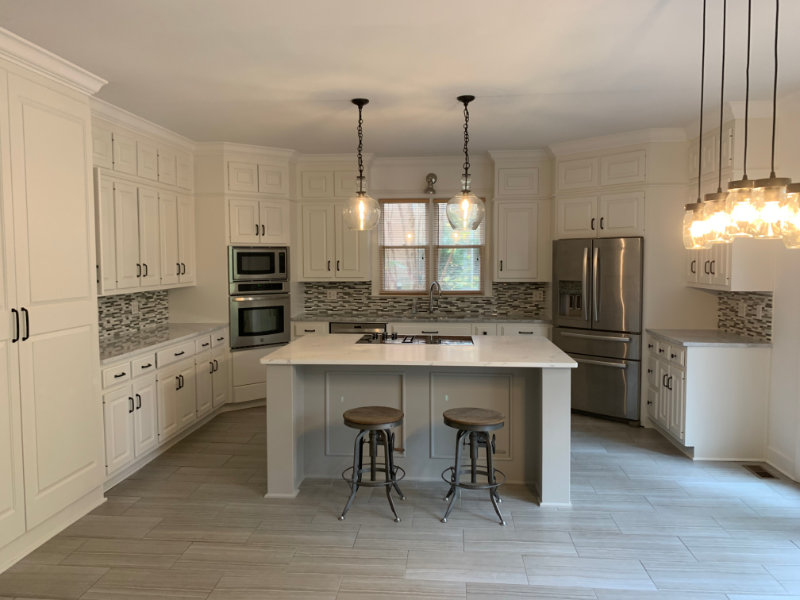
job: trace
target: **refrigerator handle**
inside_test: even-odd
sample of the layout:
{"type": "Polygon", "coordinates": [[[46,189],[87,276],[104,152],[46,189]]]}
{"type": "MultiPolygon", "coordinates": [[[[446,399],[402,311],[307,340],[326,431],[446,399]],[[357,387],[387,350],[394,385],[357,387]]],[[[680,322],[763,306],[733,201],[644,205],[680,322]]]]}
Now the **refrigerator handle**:
{"type": "Polygon", "coordinates": [[[599,304],[598,281],[599,259],[599,249],[595,246],[593,249],[593,260],[592,269],[593,275],[592,290],[594,317],[594,321],[599,320],[599,304]]]}
{"type": "Polygon", "coordinates": [[[588,284],[588,248],[584,247],[583,253],[581,299],[583,308],[584,318],[585,321],[589,321],[588,304],[588,294],[587,290],[588,284]]]}

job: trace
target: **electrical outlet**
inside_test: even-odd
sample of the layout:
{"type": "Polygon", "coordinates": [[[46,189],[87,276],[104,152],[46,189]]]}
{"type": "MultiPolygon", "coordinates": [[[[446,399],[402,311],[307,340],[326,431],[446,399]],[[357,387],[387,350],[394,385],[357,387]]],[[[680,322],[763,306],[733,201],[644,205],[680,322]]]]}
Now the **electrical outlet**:
{"type": "Polygon", "coordinates": [[[535,302],[543,302],[544,300],[544,290],[540,289],[535,289],[532,293],[532,301],[535,302]]]}
{"type": "Polygon", "coordinates": [[[740,300],[738,304],[738,316],[741,317],[745,317],[746,315],[746,304],[744,300],[740,300]]]}
{"type": "Polygon", "coordinates": [[[760,320],[763,316],[763,314],[764,304],[757,304],[755,312],[755,317],[760,320]]]}
{"type": "Polygon", "coordinates": [[[134,315],[138,315],[139,313],[139,304],[137,300],[133,299],[130,304],[131,310],[131,314],[134,315]]]}
{"type": "Polygon", "coordinates": [[[338,291],[336,290],[327,290],[326,293],[326,299],[331,300],[336,300],[338,296],[338,291]]]}

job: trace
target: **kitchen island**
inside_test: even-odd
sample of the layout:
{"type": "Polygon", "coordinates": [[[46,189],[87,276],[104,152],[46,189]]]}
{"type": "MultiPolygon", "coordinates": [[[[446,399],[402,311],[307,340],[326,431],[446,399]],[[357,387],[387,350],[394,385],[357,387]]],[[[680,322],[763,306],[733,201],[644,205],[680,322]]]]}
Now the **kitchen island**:
{"type": "Polygon", "coordinates": [[[356,431],[343,426],[342,412],[356,406],[381,405],[402,409],[405,414],[404,424],[397,429],[397,463],[405,468],[408,479],[438,479],[441,471],[453,463],[455,432],[441,422],[444,409],[471,406],[500,410],[506,417],[505,427],[497,432],[495,466],[506,473],[508,482],[524,482],[534,486],[543,505],[565,505],[570,503],[570,370],[576,363],[544,337],[475,336],[473,344],[462,346],[423,344],[356,344],[361,335],[305,336],[260,359],[267,369],[267,497],[293,497],[304,477],[337,477],[352,460],[352,446],[356,431]]]}

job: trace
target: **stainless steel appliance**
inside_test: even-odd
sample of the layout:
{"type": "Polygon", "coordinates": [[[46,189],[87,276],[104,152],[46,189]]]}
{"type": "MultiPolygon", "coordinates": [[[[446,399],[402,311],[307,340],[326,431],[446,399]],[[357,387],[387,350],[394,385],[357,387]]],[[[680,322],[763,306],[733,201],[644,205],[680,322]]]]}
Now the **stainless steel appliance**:
{"type": "Polygon", "coordinates": [[[288,277],[288,248],[236,247],[229,247],[229,308],[231,349],[238,349],[290,342],[290,301],[288,277]]]}
{"type": "Polygon", "coordinates": [[[330,334],[349,334],[360,333],[369,334],[378,333],[378,334],[386,332],[386,323],[372,323],[350,322],[331,322],[329,328],[330,334]]]}
{"type": "MultiPolygon", "coordinates": [[[[231,284],[238,282],[275,280],[280,281],[288,281],[288,247],[257,247],[229,246],[229,274],[231,284]]],[[[234,293],[232,288],[230,294],[234,293]]]]}
{"type": "Polygon", "coordinates": [[[574,239],[554,241],[553,262],[553,342],[577,361],[579,367],[572,372],[572,409],[590,413],[634,421],[639,421],[642,300],[643,237],[625,238],[574,239]]]}

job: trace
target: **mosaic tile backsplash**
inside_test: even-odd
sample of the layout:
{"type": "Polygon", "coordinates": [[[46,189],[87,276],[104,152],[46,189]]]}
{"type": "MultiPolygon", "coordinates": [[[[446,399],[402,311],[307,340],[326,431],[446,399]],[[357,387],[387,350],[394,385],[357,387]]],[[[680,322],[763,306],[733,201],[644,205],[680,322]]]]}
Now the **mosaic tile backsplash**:
{"type": "MultiPolygon", "coordinates": [[[[486,317],[509,314],[523,318],[546,318],[549,314],[549,283],[493,283],[493,293],[492,297],[474,296],[451,297],[441,296],[437,313],[441,316],[486,317]],[[542,300],[534,300],[534,292],[540,292],[542,300]]],[[[324,282],[324,283],[304,283],[304,313],[308,316],[326,317],[344,314],[375,315],[400,315],[413,312],[414,298],[406,297],[372,297],[372,287],[370,282],[324,282]],[[336,291],[337,299],[328,299],[328,291],[336,291]]],[[[428,312],[428,297],[416,297],[417,315],[428,312]]]]}
{"type": "Polygon", "coordinates": [[[773,293],[753,292],[718,292],[718,328],[724,331],[756,339],[762,341],[771,342],[772,331],[773,293]],[[740,316],[740,307],[744,303],[744,316],[740,316]],[[761,313],[758,317],[759,307],[761,313]]]}
{"type": "Polygon", "coordinates": [[[168,299],[167,290],[101,297],[98,298],[99,323],[99,336],[101,340],[138,332],[145,329],[164,324],[168,321],[168,299]],[[135,300],[138,304],[138,314],[132,314],[132,305],[135,300]]]}

